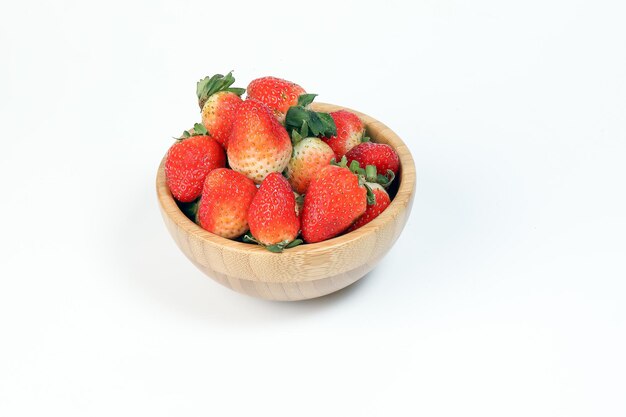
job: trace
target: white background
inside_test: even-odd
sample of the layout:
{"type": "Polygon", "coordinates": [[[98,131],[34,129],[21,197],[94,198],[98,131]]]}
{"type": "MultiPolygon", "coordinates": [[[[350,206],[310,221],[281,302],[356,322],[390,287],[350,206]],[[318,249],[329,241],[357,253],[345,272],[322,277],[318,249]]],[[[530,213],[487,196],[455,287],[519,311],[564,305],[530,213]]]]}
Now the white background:
{"type": "Polygon", "coordinates": [[[380,416],[626,416],[626,143],[626,11],[621,1],[420,1],[410,6],[388,0],[375,2],[145,2],[1,2],[0,17],[0,416],[164,415],[380,416]],[[323,299],[294,303],[267,302],[236,294],[205,277],[180,253],[162,223],[155,198],[155,171],[172,138],[199,119],[194,83],[203,76],[233,69],[240,87],[259,76],[274,75],[296,81],[324,101],[356,108],[388,124],[406,141],[416,160],[418,186],[413,211],[401,238],[374,271],[352,287],[323,299]]]}

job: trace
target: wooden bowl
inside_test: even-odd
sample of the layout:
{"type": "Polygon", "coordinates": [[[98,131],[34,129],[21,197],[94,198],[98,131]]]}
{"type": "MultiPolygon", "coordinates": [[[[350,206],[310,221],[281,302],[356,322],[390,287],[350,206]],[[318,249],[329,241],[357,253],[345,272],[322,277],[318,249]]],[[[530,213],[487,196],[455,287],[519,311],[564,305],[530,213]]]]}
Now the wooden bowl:
{"type": "MultiPolygon", "coordinates": [[[[399,155],[401,165],[399,174],[394,181],[399,183],[395,196],[386,210],[370,223],[350,233],[320,243],[304,244],[277,254],[258,246],[226,239],[206,231],[187,218],[180,210],[166,185],[163,160],[159,168],[156,182],[158,199],[163,219],[170,233],[178,246],[191,262],[207,275],[227,287],[248,295],[273,300],[301,300],[323,296],[341,289],[355,282],[369,272],[389,250],[402,231],[410,213],[415,191],[415,166],[409,150],[400,138],[388,127],[373,118],[361,113],[348,109],[357,114],[365,123],[368,135],[374,142],[390,144],[399,155]]],[[[336,105],[314,103],[313,109],[328,112],[344,108],[336,105]]]]}

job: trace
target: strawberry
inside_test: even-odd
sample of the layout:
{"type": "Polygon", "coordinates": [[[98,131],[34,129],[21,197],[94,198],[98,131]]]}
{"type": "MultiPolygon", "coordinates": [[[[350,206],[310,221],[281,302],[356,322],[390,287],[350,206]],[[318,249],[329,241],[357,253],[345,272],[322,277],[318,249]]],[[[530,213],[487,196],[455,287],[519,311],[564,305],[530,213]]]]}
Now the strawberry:
{"type": "Polygon", "coordinates": [[[166,156],[165,166],[166,182],[174,198],[181,202],[190,202],[199,197],[207,174],[211,171],[225,166],[225,155],[221,146],[213,139],[206,135],[206,131],[202,125],[196,123],[193,134],[187,131],[170,148],[166,156]]]}
{"type": "Polygon", "coordinates": [[[292,151],[292,146],[290,138],[283,126],[279,124],[269,108],[261,102],[251,99],[247,99],[239,107],[236,112],[232,130],[228,140],[227,156],[231,168],[243,174],[258,184],[262,182],[267,175],[272,172],[282,172],[288,164],[292,151]]]}
{"type": "Polygon", "coordinates": [[[218,73],[212,77],[206,77],[198,82],[196,91],[201,109],[203,124],[213,138],[225,148],[227,147],[227,141],[231,130],[236,109],[242,102],[240,95],[244,93],[246,89],[230,87],[235,81],[231,71],[225,77],[218,73]]]}
{"type": "Polygon", "coordinates": [[[257,191],[256,187],[252,180],[237,172],[226,168],[220,168],[210,172],[207,176],[204,184],[198,208],[197,217],[200,226],[208,231],[223,237],[233,239],[248,231],[248,218],[247,213],[250,205],[257,191]]]}
{"type": "Polygon", "coordinates": [[[325,142],[318,138],[308,137],[299,141],[294,145],[292,157],[287,165],[286,176],[293,189],[300,194],[306,193],[309,184],[312,179],[318,176],[323,167],[329,165],[331,160],[336,157],[333,151],[325,142]]]}
{"type": "Polygon", "coordinates": [[[346,155],[349,164],[350,163],[355,160],[359,163],[361,167],[365,167],[368,165],[373,165],[377,168],[377,172],[384,175],[388,170],[392,172],[394,177],[398,173],[400,162],[397,154],[392,147],[386,144],[364,142],[351,149],[346,155]]]}
{"type": "Polygon", "coordinates": [[[294,194],[287,180],[280,173],[274,172],[265,177],[248,210],[248,220],[251,233],[258,243],[267,247],[270,251],[279,252],[295,240],[300,229],[300,221],[296,214],[296,202],[294,194]]]}
{"type": "Polygon", "coordinates": [[[365,213],[357,219],[355,223],[350,226],[346,231],[349,232],[357,229],[373,220],[375,218],[388,207],[391,202],[389,195],[381,185],[376,183],[367,183],[375,197],[375,204],[367,206],[365,213]]]}
{"type": "Polygon", "coordinates": [[[247,88],[247,97],[255,99],[265,104],[270,107],[280,122],[284,124],[285,115],[290,106],[297,105],[298,97],[306,92],[302,87],[292,82],[282,79],[268,76],[256,79],[250,82],[247,88]]]}
{"type": "Polygon", "coordinates": [[[227,143],[232,127],[235,112],[237,108],[242,102],[241,98],[233,93],[223,91],[214,94],[207,100],[202,109],[202,121],[204,125],[210,133],[213,138],[217,141],[225,148],[227,148],[227,143]]]}
{"type": "Polygon", "coordinates": [[[358,116],[346,110],[338,110],[330,114],[335,123],[336,129],[336,135],[323,138],[335,153],[337,162],[350,150],[359,144],[363,140],[365,132],[365,126],[358,116]]]}
{"type": "Polygon", "coordinates": [[[366,188],[360,182],[359,177],[347,168],[333,165],[329,165],[323,169],[319,176],[311,181],[305,196],[303,211],[301,217],[303,239],[308,243],[319,242],[336,236],[344,231],[362,215],[366,210],[368,198],[366,188]]]}

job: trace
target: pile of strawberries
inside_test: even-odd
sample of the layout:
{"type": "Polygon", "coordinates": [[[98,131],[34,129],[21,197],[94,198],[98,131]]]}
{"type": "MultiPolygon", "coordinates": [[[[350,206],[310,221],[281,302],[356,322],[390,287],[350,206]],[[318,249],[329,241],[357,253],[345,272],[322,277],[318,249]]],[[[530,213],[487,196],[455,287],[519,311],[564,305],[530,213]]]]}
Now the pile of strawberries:
{"type": "Polygon", "coordinates": [[[399,158],[394,149],[385,144],[372,143],[365,135],[365,126],[356,114],[343,110],[328,113],[316,112],[309,107],[316,94],[309,94],[297,84],[274,77],[264,77],[252,81],[246,89],[231,87],[235,80],[231,72],[224,76],[220,74],[202,79],[196,86],[203,123],[197,123],[171,146],[166,156],[165,171],[167,184],[172,194],[188,217],[208,231],[223,237],[259,244],[276,253],[302,243],[320,242],[357,229],[377,217],[392,202],[386,189],[399,171],[399,158]],[[247,91],[245,100],[240,97],[247,91]]]}

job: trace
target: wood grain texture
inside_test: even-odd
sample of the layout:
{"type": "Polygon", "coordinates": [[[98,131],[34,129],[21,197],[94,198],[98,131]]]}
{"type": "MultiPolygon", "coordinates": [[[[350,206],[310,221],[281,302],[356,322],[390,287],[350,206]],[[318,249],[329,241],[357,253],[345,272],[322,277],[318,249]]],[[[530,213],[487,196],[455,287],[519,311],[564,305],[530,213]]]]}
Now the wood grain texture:
{"type": "MultiPolygon", "coordinates": [[[[277,254],[260,247],[226,239],[204,230],[192,222],[181,212],[166,185],[163,160],[158,170],[156,183],[158,200],[165,225],[180,249],[201,271],[218,282],[236,291],[252,296],[273,300],[301,300],[323,296],[341,289],[353,283],[371,271],[392,246],[402,231],[410,213],[415,192],[416,176],[413,158],[403,141],[389,128],[382,123],[362,113],[349,109],[360,116],[366,126],[368,134],[374,142],[390,144],[400,156],[400,172],[395,181],[399,181],[398,190],[389,207],[374,220],[356,231],[319,243],[302,245],[277,254]]],[[[332,111],[345,108],[331,104],[315,103],[313,107],[319,111],[332,111]]]]}

